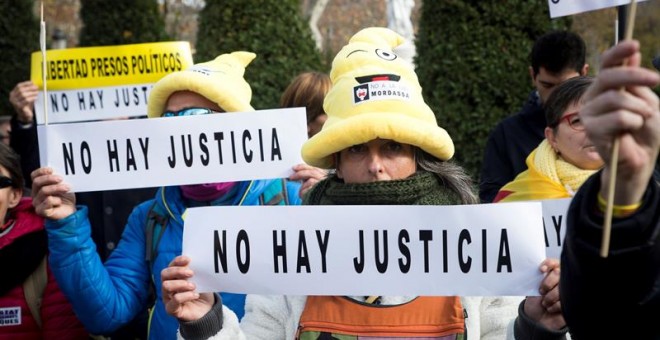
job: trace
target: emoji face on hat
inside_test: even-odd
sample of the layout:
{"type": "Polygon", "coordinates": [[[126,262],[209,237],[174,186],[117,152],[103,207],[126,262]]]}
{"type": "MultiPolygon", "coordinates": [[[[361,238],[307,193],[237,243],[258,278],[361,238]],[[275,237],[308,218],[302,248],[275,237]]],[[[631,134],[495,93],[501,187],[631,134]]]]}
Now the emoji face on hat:
{"type": "Polygon", "coordinates": [[[445,130],[438,126],[432,110],[427,106],[422,97],[422,91],[412,65],[396,55],[393,49],[403,43],[404,39],[394,31],[384,28],[366,28],[355,34],[335,57],[330,75],[333,85],[324,102],[324,108],[329,117],[321,131],[304,144],[302,150],[302,157],[310,165],[326,168],[333,167],[333,154],[351,146],[368,142],[377,138],[394,140],[398,142],[419,147],[434,156],[442,160],[448,160],[453,156],[454,150],[453,142],[445,130]]]}

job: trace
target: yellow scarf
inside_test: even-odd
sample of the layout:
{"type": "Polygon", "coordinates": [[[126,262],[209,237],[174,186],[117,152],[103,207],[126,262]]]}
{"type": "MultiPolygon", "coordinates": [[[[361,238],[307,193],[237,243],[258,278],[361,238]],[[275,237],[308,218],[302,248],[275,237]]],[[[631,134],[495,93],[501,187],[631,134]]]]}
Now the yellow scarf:
{"type": "Polygon", "coordinates": [[[495,202],[539,200],[542,199],[552,199],[572,197],[577,190],[587,178],[597,171],[581,169],[567,162],[554,151],[547,140],[543,140],[539,146],[527,157],[526,162],[528,169],[517,176],[514,180],[503,187],[495,198],[495,202]]]}

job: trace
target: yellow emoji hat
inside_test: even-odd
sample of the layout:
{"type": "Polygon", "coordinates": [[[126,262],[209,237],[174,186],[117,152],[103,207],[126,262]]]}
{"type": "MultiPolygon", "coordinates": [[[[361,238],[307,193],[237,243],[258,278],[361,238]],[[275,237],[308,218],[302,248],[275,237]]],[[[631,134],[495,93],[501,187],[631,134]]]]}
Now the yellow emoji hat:
{"type": "Polygon", "coordinates": [[[454,155],[454,145],[448,133],[438,125],[434,114],[423,100],[422,91],[412,65],[395,54],[392,50],[405,41],[400,35],[389,29],[372,27],[364,29],[355,34],[335,57],[330,74],[333,85],[324,101],[324,109],[328,117],[321,131],[306,142],[302,148],[302,156],[306,163],[323,168],[334,167],[332,155],[353,145],[365,143],[378,138],[394,140],[401,143],[413,145],[442,160],[449,160],[454,155]]]}
{"type": "Polygon", "coordinates": [[[250,52],[239,51],[234,53],[223,54],[211,61],[194,65],[185,70],[169,74],[158,81],[151,90],[148,103],[148,118],[160,117],[163,113],[168,99],[172,93],[186,90],[197,93],[216,103],[224,110],[228,112],[242,112],[254,110],[250,104],[252,92],[250,87],[243,77],[246,66],[257,56],[250,52]]]}

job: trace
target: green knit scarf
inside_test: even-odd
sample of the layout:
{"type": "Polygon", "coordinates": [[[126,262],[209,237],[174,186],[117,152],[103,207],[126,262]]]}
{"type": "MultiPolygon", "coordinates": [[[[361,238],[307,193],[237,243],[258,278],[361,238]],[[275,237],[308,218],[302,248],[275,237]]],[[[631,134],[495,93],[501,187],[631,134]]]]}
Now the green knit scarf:
{"type": "Polygon", "coordinates": [[[355,184],[347,184],[334,175],[316,184],[305,196],[303,200],[303,205],[456,205],[461,203],[458,195],[448,189],[437,175],[426,171],[419,171],[406,179],[355,184]]]}

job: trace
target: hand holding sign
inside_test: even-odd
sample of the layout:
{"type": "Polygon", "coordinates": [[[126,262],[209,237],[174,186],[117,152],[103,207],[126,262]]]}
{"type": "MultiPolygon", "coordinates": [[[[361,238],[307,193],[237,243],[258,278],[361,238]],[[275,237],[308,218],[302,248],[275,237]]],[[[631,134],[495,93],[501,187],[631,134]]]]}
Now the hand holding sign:
{"type": "Polygon", "coordinates": [[[655,166],[660,146],[660,122],[659,99],[650,88],[660,83],[660,77],[655,71],[640,68],[641,59],[639,42],[634,41],[625,41],[612,48],[603,55],[600,73],[585,95],[585,104],[580,112],[580,116],[590,139],[606,162],[601,178],[601,194],[605,197],[612,172],[610,164],[613,140],[619,137],[620,143],[618,155],[618,170],[615,178],[617,182],[614,200],[614,205],[627,205],[640,202],[642,195],[655,166]],[[626,66],[621,66],[625,59],[629,60],[626,66]],[[619,91],[623,87],[627,91],[619,91]]]}
{"type": "Polygon", "coordinates": [[[290,180],[295,181],[302,181],[302,185],[299,191],[299,196],[302,198],[303,195],[317,183],[325,178],[328,174],[325,170],[305,164],[306,163],[302,163],[294,166],[293,168],[294,174],[289,177],[290,180]]]}
{"type": "MultiPolygon", "coordinates": [[[[605,217],[603,223],[603,230],[600,256],[604,258],[608,256],[609,250],[614,201],[615,189],[616,184],[615,180],[618,167],[618,157],[620,141],[615,135],[614,138],[611,150],[611,155],[609,165],[609,171],[611,172],[610,181],[607,186],[608,190],[606,192],[607,196],[605,213],[605,217]]],[[[625,33],[625,40],[632,40],[637,2],[634,0],[630,0],[630,10],[628,14],[625,33]]],[[[621,64],[626,67],[628,60],[624,59],[621,64]]],[[[623,91],[626,89],[622,88],[619,90],[623,91]]]]}
{"type": "Polygon", "coordinates": [[[193,271],[187,266],[190,262],[190,258],[183,256],[179,256],[170,262],[169,267],[164,269],[161,273],[162,287],[162,297],[167,313],[182,321],[191,321],[198,320],[211,310],[214,304],[215,300],[213,293],[204,293],[200,294],[195,291],[196,287],[194,283],[188,281],[193,275],[193,271]]]}
{"type": "Polygon", "coordinates": [[[560,262],[556,259],[545,259],[539,269],[545,276],[541,283],[540,288],[541,296],[529,296],[525,299],[524,310],[526,315],[540,323],[548,329],[558,330],[566,326],[562,313],[559,296],[560,262]]]}
{"type": "Polygon", "coordinates": [[[39,88],[31,81],[25,81],[17,84],[10,93],[9,100],[16,112],[18,121],[24,124],[31,124],[34,120],[34,104],[37,98],[39,88]]]}
{"type": "Polygon", "coordinates": [[[75,200],[75,195],[71,193],[68,185],[63,182],[63,178],[55,174],[52,168],[39,168],[31,173],[32,181],[33,205],[36,211],[39,215],[49,219],[58,220],[68,217],[76,211],[75,200]]]}

